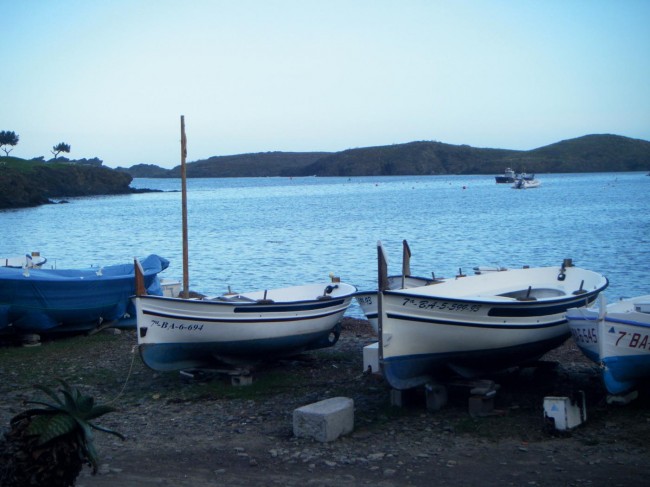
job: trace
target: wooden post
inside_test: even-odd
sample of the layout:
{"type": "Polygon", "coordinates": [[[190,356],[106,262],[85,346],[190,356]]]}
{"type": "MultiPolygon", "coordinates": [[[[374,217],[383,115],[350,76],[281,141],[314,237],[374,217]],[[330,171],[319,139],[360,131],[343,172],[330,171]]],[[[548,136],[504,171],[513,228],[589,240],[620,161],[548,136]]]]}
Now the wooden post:
{"type": "Polygon", "coordinates": [[[407,277],[411,275],[410,264],[411,251],[407,241],[403,239],[403,246],[402,269],[402,289],[406,288],[405,287],[405,281],[407,277]]]}
{"type": "Polygon", "coordinates": [[[183,249],[183,288],[182,297],[186,299],[189,297],[189,281],[188,258],[189,254],[188,247],[188,236],[187,213],[187,198],[186,175],[186,166],[187,142],[185,132],[185,127],[184,116],[181,114],[181,172],[182,194],[182,227],[183,249]]]}
{"type": "Polygon", "coordinates": [[[144,272],[140,262],[136,257],[134,260],[135,288],[135,292],[136,296],[142,296],[147,295],[144,279],[144,272]]]}
{"type": "Polygon", "coordinates": [[[388,289],[388,275],[387,258],[380,240],[377,245],[378,257],[378,288],[377,295],[378,317],[378,335],[379,339],[378,346],[378,358],[380,370],[383,370],[383,311],[384,307],[383,302],[383,292],[388,289]]]}

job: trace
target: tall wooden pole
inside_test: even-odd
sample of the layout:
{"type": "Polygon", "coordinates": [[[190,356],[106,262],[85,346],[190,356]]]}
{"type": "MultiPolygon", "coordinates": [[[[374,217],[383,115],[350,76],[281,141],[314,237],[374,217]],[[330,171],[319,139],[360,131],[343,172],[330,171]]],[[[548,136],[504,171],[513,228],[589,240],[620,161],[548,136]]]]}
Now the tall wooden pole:
{"type": "Polygon", "coordinates": [[[181,172],[182,194],[182,223],[183,245],[183,292],[182,297],[186,299],[189,298],[189,280],[188,259],[189,255],[188,248],[187,201],[186,170],[187,140],[186,141],[184,116],[181,115],[181,172]]]}

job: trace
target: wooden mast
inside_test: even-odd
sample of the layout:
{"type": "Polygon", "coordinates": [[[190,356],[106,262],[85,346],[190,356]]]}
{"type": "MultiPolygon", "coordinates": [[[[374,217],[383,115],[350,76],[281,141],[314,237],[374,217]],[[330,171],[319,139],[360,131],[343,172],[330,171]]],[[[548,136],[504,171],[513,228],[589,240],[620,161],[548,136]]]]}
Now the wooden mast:
{"type": "Polygon", "coordinates": [[[403,290],[406,286],[406,278],[411,275],[410,263],[411,251],[409,246],[407,240],[403,240],[403,245],[402,268],[402,281],[401,286],[403,290]]]}
{"type": "Polygon", "coordinates": [[[186,175],[186,166],[187,142],[185,132],[185,125],[184,116],[181,114],[181,173],[182,195],[182,217],[183,251],[183,288],[182,297],[186,299],[189,298],[189,286],[188,253],[188,241],[187,218],[187,198],[186,175]]]}

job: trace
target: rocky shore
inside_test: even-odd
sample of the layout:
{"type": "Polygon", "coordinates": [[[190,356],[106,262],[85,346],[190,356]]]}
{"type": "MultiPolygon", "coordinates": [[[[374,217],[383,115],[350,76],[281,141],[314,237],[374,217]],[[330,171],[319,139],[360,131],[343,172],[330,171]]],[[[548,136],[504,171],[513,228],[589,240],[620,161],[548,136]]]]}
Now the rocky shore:
{"type": "Polygon", "coordinates": [[[439,485],[470,486],[614,486],[643,485],[650,474],[650,396],[647,386],[637,400],[625,406],[607,405],[596,367],[585,360],[570,340],[544,358],[545,366],[493,378],[500,386],[493,413],[484,417],[469,416],[467,390],[450,388],[450,402],[439,411],[427,411],[423,395],[415,393],[404,407],[391,406],[389,387],[378,374],[363,374],[362,347],[376,340],[367,321],[346,319],[340,341],[332,348],[256,367],[251,386],[232,386],[229,374],[202,374],[191,377],[175,373],[158,373],[145,368],[135,350],[135,332],[106,330],[91,336],[65,338],[30,348],[7,346],[0,348],[0,423],[7,426],[10,418],[24,408],[22,401],[38,397],[32,383],[53,383],[59,376],[93,394],[100,403],[110,403],[120,409],[100,419],[98,423],[126,434],[126,442],[97,432],[95,436],[101,459],[100,472],[93,477],[86,468],[78,479],[77,486],[206,486],[210,485],[419,486],[439,485]],[[353,398],[355,406],[355,432],[327,444],[294,436],[292,426],[293,409],[337,395],[353,398]],[[544,428],[543,397],[568,394],[583,390],[587,398],[587,422],[568,433],[544,428]]]}
{"type": "Polygon", "coordinates": [[[133,178],[129,174],[108,168],[77,164],[33,164],[27,169],[18,169],[4,166],[0,172],[0,209],[4,209],[30,207],[54,203],[53,199],[86,196],[121,194],[147,191],[134,189],[129,186],[133,178]]]}

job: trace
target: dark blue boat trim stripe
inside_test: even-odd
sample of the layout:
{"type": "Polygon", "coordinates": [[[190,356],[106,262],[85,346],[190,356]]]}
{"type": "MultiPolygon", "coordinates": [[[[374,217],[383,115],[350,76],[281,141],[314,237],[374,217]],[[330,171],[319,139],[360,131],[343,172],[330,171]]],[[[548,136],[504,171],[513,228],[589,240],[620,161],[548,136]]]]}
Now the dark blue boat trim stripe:
{"type": "Polygon", "coordinates": [[[292,304],[284,305],[265,305],[263,306],[255,304],[250,305],[236,306],[234,310],[235,313],[247,313],[270,312],[281,312],[304,311],[328,308],[340,305],[344,302],[344,299],[333,299],[331,300],[326,300],[308,304],[296,305],[292,304]]]}
{"type": "Polygon", "coordinates": [[[529,317],[551,315],[565,312],[571,308],[589,305],[595,301],[596,295],[584,295],[577,299],[573,299],[564,303],[551,306],[541,306],[537,307],[528,303],[527,307],[492,307],[488,313],[488,316],[499,317],[529,317]]]}
{"type": "Polygon", "coordinates": [[[643,323],[638,321],[622,319],[613,317],[611,316],[607,316],[606,321],[606,323],[616,323],[633,326],[641,328],[650,328],[650,324],[643,323]]]}
{"type": "Polygon", "coordinates": [[[323,313],[315,315],[291,317],[264,318],[239,319],[234,316],[230,318],[216,318],[196,317],[194,318],[182,315],[178,315],[167,313],[154,312],[143,310],[144,315],[156,316],[169,319],[191,321],[197,321],[213,323],[225,323],[229,322],[244,323],[271,323],[280,322],[299,321],[316,319],[334,315],[345,310],[337,310],[326,313],[323,313]]]}
{"type": "Polygon", "coordinates": [[[563,320],[546,323],[534,324],[511,324],[507,323],[503,324],[471,323],[450,321],[446,320],[439,320],[388,313],[387,316],[388,318],[406,321],[455,326],[459,327],[478,328],[483,328],[504,329],[508,330],[513,329],[526,329],[549,328],[565,324],[567,321],[563,320]]]}

